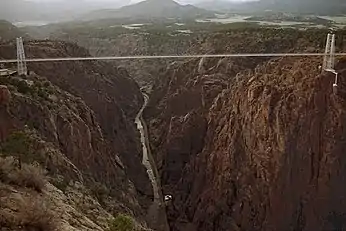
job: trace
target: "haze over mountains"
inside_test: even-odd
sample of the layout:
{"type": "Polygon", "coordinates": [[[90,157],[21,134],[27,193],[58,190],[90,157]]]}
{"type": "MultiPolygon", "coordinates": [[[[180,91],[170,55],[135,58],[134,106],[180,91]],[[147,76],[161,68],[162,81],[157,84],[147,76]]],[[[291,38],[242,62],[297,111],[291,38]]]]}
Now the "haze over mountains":
{"type": "Polygon", "coordinates": [[[346,12],[346,2],[341,0],[333,0],[329,1],[321,0],[292,0],[288,1],[280,0],[260,0],[262,7],[268,8],[274,10],[287,11],[297,13],[302,13],[325,14],[340,14],[346,12]]]}
{"type": "Polygon", "coordinates": [[[246,1],[239,1],[237,2],[225,0],[201,1],[191,0],[192,5],[183,5],[171,0],[149,0],[130,5],[134,1],[104,1],[77,0],[69,1],[66,0],[54,1],[0,0],[0,19],[4,19],[12,22],[31,21],[43,21],[47,22],[68,21],[77,19],[90,20],[104,18],[180,18],[213,17],[214,13],[210,11],[244,13],[264,11],[266,10],[283,11],[298,13],[329,14],[338,14],[346,12],[346,3],[340,0],[325,1],[321,0],[308,0],[302,1],[294,0],[290,1],[276,0],[246,1]]]}
{"type": "Polygon", "coordinates": [[[70,1],[66,0],[43,2],[38,2],[22,0],[0,0],[0,19],[5,19],[12,22],[41,20],[42,21],[66,21],[76,19],[77,17],[93,10],[107,8],[118,8],[130,2],[123,1],[98,1],[76,0],[70,1]]]}
{"type": "Polygon", "coordinates": [[[217,0],[213,1],[204,1],[196,3],[196,6],[207,9],[227,13],[225,12],[242,13],[256,13],[270,10],[277,11],[281,11],[293,13],[318,14],[342,14],[346,12],[346,3],[340,0],[325,1],[321,0],[300,0],[302,1],[294,0],[287,1],[281,0],[264,0],[256,1],[234,2],[230,2],[226,0],[217,0]]]}

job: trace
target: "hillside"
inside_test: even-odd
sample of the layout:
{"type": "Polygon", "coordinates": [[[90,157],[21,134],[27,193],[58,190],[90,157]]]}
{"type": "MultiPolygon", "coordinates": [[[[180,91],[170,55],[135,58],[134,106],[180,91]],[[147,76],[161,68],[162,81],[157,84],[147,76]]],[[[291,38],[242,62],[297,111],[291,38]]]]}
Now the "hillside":
{"type": "Polygon", "coordinates": [[[113,10],[102,10],[91,12],[80,19],[85,20],[90,20],[110,18],[118,18],[139,19],[137,20],[146,19],[164,18],[189,19],[200,18],[213,17],[214,13],[206,10],[195,7],[191,5],[181,5],[172,0],[147,0],[133,5],[125,6],[119,9],[113,10]]]}
{"type": "MultiPolygon", "coordinates": [[[[0,78],[0,163],[0,196],[2,209],[0,216],[0,226],[9,228],[21,224],[16,221],[11,221],[13,213],[17,216],[16,209],[23,201],[30,206],[30,200],[50,204],[53,210],[56,210],[55,218],[69,226],[57,230],[106,230],[111,220],[116,218],[117,214],[126,214],[136,220],[137,224],[146,225],[146,212],[153,196],[151,185],[145,169],[141,162],[141,146],[134,122],[136,115],[143,103],[143,98],[137,85],[124,70],[102,62],[75,62],[71,63],[30,64],[28,67],[31,73],[26,79],[18,76],[0,78]],[[21,179],[13,178],[12,172],[22,174],[17,162],[18,157],[23,166],[30,168],[25,174],[35,174],[32,165],[43,169],[48,174],[43,187],[41,183],[38,189],[31,190],[31,183],[22,183],[21,179]],[[9,199],[13,197],[19,199],[16,205],[9,199]],[[11,162],[10,158],[15,158],[15,163],[11,162]]],[[[69,43],[44,40],[46,41],[27,41],[25,45],[27,57],[68,57],[89,55],[85,49],[69,43]]],[[[12,43],[2,42],[0,46],[0,58],[15,58],[16,50],[12,43]]],[[[38,212],[36,204],[33,212],[38,212]]],[[[18,219],[24,219],[20,213],[18,219]]],[[[39,179],[44,178],[40,173],[39,179]]]]}

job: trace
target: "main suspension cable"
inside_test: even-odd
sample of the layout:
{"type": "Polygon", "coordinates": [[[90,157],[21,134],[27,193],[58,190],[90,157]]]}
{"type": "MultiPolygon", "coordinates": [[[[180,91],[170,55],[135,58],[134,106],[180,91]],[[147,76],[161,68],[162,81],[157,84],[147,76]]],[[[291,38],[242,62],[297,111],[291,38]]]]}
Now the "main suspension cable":
{"type": "MultiPolygon", "coordinates": [[[[222,58],[231,57],[229,58],[236,57],[302,57],[321,56],[325,56],[325,53],[241,53],[237,54],[211,54],[189,55],[155,55],[149,56],[151,55],[139,56],[116,56],[94,57],[69,57],[47,58],[29,58],[24,61],[29,62],[50,62],[71,61],[82,61],[105,60],[126,60],[149,59],[175,59],[198,58],[222,58]]],[[[16,63],[18,59],[0,59],[0,63],[16,63]]],[[[335,53],[335,56],[346,56],[346,53],[335,53]]]]}

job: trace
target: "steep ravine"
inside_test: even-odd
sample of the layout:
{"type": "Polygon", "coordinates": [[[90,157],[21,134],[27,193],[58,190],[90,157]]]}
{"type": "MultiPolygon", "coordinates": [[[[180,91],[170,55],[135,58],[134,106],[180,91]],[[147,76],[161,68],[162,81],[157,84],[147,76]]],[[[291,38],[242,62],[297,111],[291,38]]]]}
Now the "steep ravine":
{"type": "Polygon", "coordinates": [[[144,93],[144,103],[138,114],[135,119],[136,124],[141,136],[141,142],[143,151],[143,155],[142,164],[146,167],[148,175],[152,185],[153,191],[154,196],[153,201],[148,210],[147,216],[147,220],[151,227],[155,228],[155,230],[162,231],[169,231],[169,227],[167,222],[167,218],[165,208],[162,191],[161,192],[161,187],[160,178],[157,170],[156,165],[151,153],[150,148],[147,127],[142,115],[144,110],[146,107],[149,99],[148,95],[144,93]]]}
{"type": "MultiPolygon", "coordinates": [[[[142,149],[139,135],[134,122],[136,116],[143,104],[144,100],[139,87],[123,68],[119,68],[104,62],[53,62],[49,63],[28,63],[29,75],[25,77],[12,76],[0,78],[0,85],[4,85],[5,93],[12,96],[7,108],[0,105],[0,147],[11,138],[16,131],[22,131],[26,126],[50,147],[34,147],[32,159],[28,160],[29,165],[35,160],[54,177],[58,179],[57,187],[62,188],[62,192],[67,196],[72,185],[81,184],[88,190],[95,201],[99,210],[109,212],[109,217],[116,216],[120,213],[128,215],[143,227],[154,227],[148,224],[146,217],[153,195],[153,190],[145,168],[142,164],[142,149]],[[54,148],[54,154],[46,151],[54,148]],[[77,178],[75,174],[75,168],[79,173],[77,178]],[[62,165],[60,159],[65,161],[62,165]]],[[[27,57],[64,57],[89,56],[87,50],[70,43],[47,40],[43,41],[26,41],[25,46],[27,57]]],[[[13,42],[0,42],[0,59],[10,59],[15,57],[15,47],[13,42]]],[[[105,220],[100,227],[107,227],[107,217],[100,213],[93,217],[93,222],[98,222],[99,218],[105,220]]],[[[76,191],[83,194],[82,188],[78,186],[76,191]]],[[[98,212],[89,208],[88,213],[98,212]]],[[[14,156],[15,151],[8,154],[14,156]]],[[[70,224],[78,229],[78,225],[70,224]]]]}
{"type": "Polygon", "coordinates": [[[151,147],[158,166],[164,193],[173,195],[173,202],[167,209],[167,213],[170,229],[176,231],[187,231],[298,230],[302,231],[319,230],[346,230],[345,187],[345,123],[346,109],[345,60],[339,60],[336,70],[340,71],[339,88],[337,94],[333,94],[332,87],[334,76],[328,73],[321,74],[319,58],[307,58],[278,58],[259,64],[255,69],[242,71],[236,76],[224,72],[217,66],[211,71],[199,71],[198,61],[191,61],[173,66],[157,80],[147,108],[144,113],[149,127],[151,147]]]}

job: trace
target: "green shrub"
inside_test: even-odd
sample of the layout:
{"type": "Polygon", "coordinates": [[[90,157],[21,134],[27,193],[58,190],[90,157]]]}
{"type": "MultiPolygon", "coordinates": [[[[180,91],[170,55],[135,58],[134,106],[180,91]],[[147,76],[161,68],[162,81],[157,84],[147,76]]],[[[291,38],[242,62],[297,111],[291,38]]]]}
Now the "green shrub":
{"type": "Polygon", "coordinates": [[[18,131],[13,133],[9,136],[1,147],[1,151],[5,154],[11,154],[24,155],[27,153],[31,151],[31,142],[30,138],[28,134],[22,131],[18,131]]]}
{"type": "Polygon", "coordinates": [[[110,221],[109,227],[109,231],[134,231],[135,229],[135,224],[132,218],[126,215],[122,214],[118,214],[112,221],[110,221]]]}
{"type": "Polygon", "coordinates": [[[26,94],[31,92],[32,91],[29,85],[24,81],[17,81],[16,86],[18,90],[18,92],[23,93],[21,94],[26,94]]]}
{"type": "Polygon", "coordinates": [[[37,95],[42,98],[47,100],[49,96],[47,92],[42,88],[39,88],[37,92],[37,95]]]}

